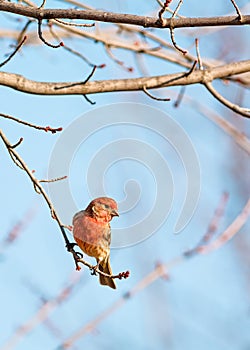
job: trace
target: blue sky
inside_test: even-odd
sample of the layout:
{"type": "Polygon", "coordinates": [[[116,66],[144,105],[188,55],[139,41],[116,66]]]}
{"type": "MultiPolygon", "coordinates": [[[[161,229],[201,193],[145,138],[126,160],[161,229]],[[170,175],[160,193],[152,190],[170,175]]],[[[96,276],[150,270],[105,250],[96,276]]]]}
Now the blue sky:
{"type": "MultiPolygon", "coordinates": [[[[184,169],[171,145],[154,132],[139,127],[118,125],[94,134],[76,150],[69,172],[70,189],[79,209],[85,208],[90,199],[86,177],[90,161],[101,147],[121,139],[133,139],[140,140],[157,149],[171,170],[175,185],[175,194],[169,217],[150,238],[142,242],[123,249],[111,249],[111,262],[114,273],[130,269],[131,278],[117,282],[117,292],[100,286],[96,278],[91,276],[88,270],[82,269],[80,279],[69,298],[55,309],[49,316],[49,322],[39,325],[14,348],[29,350],[56,349],[64,340],[97,316],[131,288],[155,267],[156,262],[167,262],[195,245],[205,232],[224,190],[229,193],[229,201],[220,226],[219,233],[228,226],[242,209],[249,195],[249,157],[219,128],[183,101],[178,109],[173,107],[174,95],[179,89],[153,92],[158,96],[172,95],[172,102],[155,102],[142,93],[112,93],[89,96],[97,103],[93,107],[80,96],[65,97],[36,96],[21,93],[1,86],[0,91],[1,112],[9,114],[40,125],[66,128],[77,118],[83,116],[86,120],[86,127],[90,125],[89,112],[96,108],[120,102],[140,103],[159,109],[178,122],[190,138],[199,158],[201,174],[201,191],[197,208],[191,220],[181,234],[175,235],[173,231],[183,201],[186,181],[184,169]]],[[[139,349],[221,349],[247,349],[250,343],[249,328],[249,296],[248,257],[244,250],[249,247],[249,223],[238,234],[233,240],[220,249],[206,256],[198,256],[171,269],[169,282],[160,279],[129,300],[100,324],[97,328],[78,341],[75,348],[100,349],[134,348],[139,349]]],[[[50,217],[48,208],[41,197],[34,192],[33,187],[26,175],[13,164],[6,151],[1,145],[1,180],[0,185],[2,220],[0,239],[0,248],[12,228],[31,208],[35,208],[35,215],[15,242],[2,250],[0,268],[2,276],[0,306],[0,349],[16,330],[34,315],[42,304],[41,298],[52,300],[70,282],[74,268],[72,258],[65,250],[64,243],[56,224],[50,217]]],[[[5,71],[17,73],[38,81],[72,81],[85,79],[91,69],[79,59],[59,49],[55,50],[42,46],[27,46],[4,67],[5,71]]],[[[138,217],[142,220],[153,206],[157,194],[153,168],[149,171],[137,161],[127,159],[112,165],[106,174],[99,174],[97,164],[93,182],[103,181],[108,194],[121,202],[125,199],[124,184],[133,178],[140,186],[141,193],[136,209],[124,214],[111,225],[115,228],[134,223],[138,217]]],[[[25,140],[17,149],[38,178],[46,178],[53,147],[61,135],[39,132],[1,118],[0,127],[13,144],[22,136],[25,140]]],[[[136,69],[133,73],[126,72],[109,59],[101,46],[81,39],[66,42],[89,56],[95,63],[107,63],[107,68],[97,70],[93,78],[98,80],[141,76],[135,64],[134,56],[127,52],[115,51],[118,57],[136,69]]],[[[237,36],[246,40],[246,28],[236,28],[200,36],[201,55],[223,59],[219,54],[228,46],[230,51],[223,58],[229,62],[233,59],[246,59],[250,52],[246,45],[235,49],[231,45],[231,38],[237,36]]],[[[249,135],[249,124],[220,105],[200,86],[190,86],[185,93],[213,109],[249,135]]],[[[234,9],[230,1],[202,3],[196,0],[184,3],[181,13],[186,16],[203,16],[227,14],[234,9]]],[[[143,14],[154,14],[157,10],[157,2],[141,2],[107,1],[91,5],[114,11],[143,14]]],[[[150,58],[145,60],[151,74],[173,73],[184,69],[150,58]]],[[[194,54],[193,39],[180,30],[175,35],[181,47],[188,47],[194,54]]],[[[1,22],[6,28],[21,29],[24,23],[11,21],[9,15],[0,14],[1,22]]],[[[241,92],[239,88],[216,83],[221,92],[232,98],[241,92]]],[[[0,39],[1,52],[8,52],[11,41],[0,39]]],[[[59,7],[62,3],[47,1],[46,7],[59,7]]],[[[67,208],[67,200],[61,192],[61,203],[67,208]]],[[[238,0],[238,6],[245,6],[248,2],[238,0]]],[[[246,93],[242,102],[245,106],[249,97],[246,93]]],[[[154,122],[157,129],[157,114],[154,122]]],[[[170,35],[166,32],[167,41],[170,35]]]]}

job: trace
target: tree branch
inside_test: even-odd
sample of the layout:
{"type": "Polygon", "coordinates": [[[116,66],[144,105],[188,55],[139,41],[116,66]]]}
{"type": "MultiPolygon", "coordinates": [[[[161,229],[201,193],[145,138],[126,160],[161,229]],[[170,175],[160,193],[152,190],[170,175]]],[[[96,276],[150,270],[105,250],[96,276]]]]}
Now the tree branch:
{"type": "MultiPolygon", "coordinates": [[[[159,76],[145,77],[130,79],[124,79],[97,81],[90,82],[88,80],[91,75],[83,82],[67,82],[62,83],[54,82],[38,82],[26,79],[25,77],[12,73],[0,72],[0,85],[7,86],[16,90],[32,94],[45,95],[84,95],[98,93],[121,91],[143,91],[155,88],[162,88],[172,86],[182,86],[194,84],[203,84],[214,95],[215,95],[210,83],[215,79],[227,78],[233,75],[249,72],[250,68],[250,60],[235,62],[225,65],[202,70],[196,70],[192,69],[188,72],[178,73],[159,76]]],[[[220,96],[219,99],[216,93],[216,98],[222,103],[231,109],[243,116],[249,118],[249,111],[234,105],[230,102],[225,103],[225,99],[220,96]]]]}
{"type": "Polygon", "coordinates": [[[211,83],[206,83],[204,84],[208,91],[221,103],[225,106],[233,111],[238,114],[242,115],[243,117],[250,118],[250,109],[243,108],[231,102],[225,98],[214,88],[213,87],[211,83]]]}
{"type": "Polygon", "coordinates": [[[214,250],[219,248],[234,237],[244,225],[247,221],[250,215],[250,199],[248,199],[248,200],[242,211],[236,218],[220,236],[211,243],[208,245],[203,245],[198,248],[198,252],[201,254],[205,254],[209,253],[214,250]]]}
{"type": "MultiPolygon", "coordinates": [[[[62,127],[57,128],[53,128],[49,126],[44,127],[42,126],[38,126],[38,125],[27,122],[15,117],[6,114],[0,113],[0,117],[2,117],[6,119],[9,119],[26,126],[37,129],[38,130],[42,130],[46,132],[51,132],[53,134],[57,132],[59,132],[63,130],[62,127]]],[[[13,146],[12,147],[13,149],[13,146]]]]}
{"type": "Polygon", "coordinates": [[[250,71],[250,60],[245,60],[207,69],[193,71],[192,74],[187,75],[187,72],[164,75],[158,76],[123,79],[106,80],[89,82],[82,84],[82,82],[39,82],[28,79],[20,75],[6,72],[0,72],[0,85],[6,86],[16,90],[32,94],[43,95],[77,95],[109,92],[124,91],[134,91],[143,90],[143,88],[150,89],[164,87],[196,84],[200,83],[203,84],[208,83],[214,80],[228,77],[250,71]]]}
{"type": "Polygon", "coordinates": [[[162,28],[173,28],[194,27],[236,25],[243,25],[250,24],[250,15],[245,15],[240,19],[236,16],[207,17],[199,18],[181,18],[169,19],[163,18],[161,22],[157,17],[140,16],[136,15],[115,13],[105,11],[70,9],[52,9],[34,8],[1,0],[0,1],[0,11],[7,12],[41,20],[46,19],[55,19],[59,18],[76,19],[81,19],[95,21],[115,23],[136,25],[145,27],[162,28]]]}

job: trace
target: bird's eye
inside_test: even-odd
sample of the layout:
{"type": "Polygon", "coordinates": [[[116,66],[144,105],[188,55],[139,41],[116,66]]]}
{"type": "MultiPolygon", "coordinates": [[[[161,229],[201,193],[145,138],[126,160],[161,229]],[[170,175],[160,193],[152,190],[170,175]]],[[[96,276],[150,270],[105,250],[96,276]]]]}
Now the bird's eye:
{"type": "Polygon", "coordinates": [[[104,206],[107,210],[109,207],[106,203],[104,206]]]}

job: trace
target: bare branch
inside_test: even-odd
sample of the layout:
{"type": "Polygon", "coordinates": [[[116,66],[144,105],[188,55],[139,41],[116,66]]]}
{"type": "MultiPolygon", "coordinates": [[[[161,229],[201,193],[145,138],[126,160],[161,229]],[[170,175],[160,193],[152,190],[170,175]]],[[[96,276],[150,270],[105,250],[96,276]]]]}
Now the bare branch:
{"type": "Polygon", "coordinates": [[[151,98],[158,101],[164,101],[164,102],[172,100],[169,98],[160,98],[156,97],[149,93],[145,87],[142,88],[145,94],[151,98]]]}
{"type": "Polygon", "coordinates": [[[185,96],[185,103],[188,103],[202,115],[207,118],[213,122],[234,140],[235,143],[239,146],[249,155],[250,155],[250,141],[245,134],[241,132],[231,123],[220,116],[219,114],[215,113],[215,111],[204,104],[200,103],[197,99],[192,98],[188,96],[185,96]]]}
{"type": "Polygon", "coordinates": [[[187,53],[187,50],[182,49],[180,46],[178,46],[175,40],[174,33],[174,25],[172,23],[173,20],[176,16],[183,2],[183,0],[180,0],[178,3],[178,4],[171,18],[170,28],[170,32],[171,40],[175,48],[179,51],[184,55],[188,54],[187,53]]]}
{"type": "MultiPolygon", "coordinates": [[[[89,59],[84,56],[79,52],[71,48],[64,43],[63,48],[64,49],[73,54],[79,57],[91,67],[102,68],[103,68],[107,65],[104,64],[98,65],[92,63],[89,59]]],[[[49,23],[49,30],[51,34],[56,40],[61,42],[61,40],[57,34],[52,28],[52,26],[53,22],[51,23],[49,23]]],[[[61,23],[61,21],[57,21],[59,23],[61,23]]],[[[53,20],[55,21],[57,20],[53,20]]]]}
{"type": "Polygon", "coordinates": [[[63,21],[58,19],[54,19],[54,21],[55,21],[62,24],[67,26],[82,27],[91,27],[95,26],[95,23],[88,24],[86,23],[75,23],[63,21]]]}
{"type": "Polygon", "coordinates": [[[187,75],[187,72],[156,76],[139,78],[119,79],[88,82],[84,84],[81,82],[66,82],[62,83],[54,82],[38,82],[30,80],[20,75],[14,74],[12,73],[0,72],[0,85],[7,86],[16,90],[28,93],[40,95],[77,95],[121,91],[135,91],[142,90],[143,86],[149,89],[171,86],[179,86],[202,83],[203,84],[214,80],[228,77],[247,72],[250,70],[250,60],[245,61],[241,61],[228,64],[203,70],[194,70],[191,74],[187,75]]]}
{"type": "MultiPolygon", "coordinates": [[[[65,176],[59,177],[54,179],[50,179],[44,180],[46,179],[39,180],[40,183],[50,183],[59,181],[63,180],[67,178],[66,174],[65,176]]],[[[66,226],[64,225],[63,225],[64,227],[66,226]]]]}
{"type": "Polygon", "coordinates": [[[250,199],[249,199],[241,212],[231,224],[218,238],[208,245],[206,246],[202,246],[198,248],[199,253],[204,254],[210,253],[212,251],[219,248],[233,238],[235,234],[237,234],[239,231],[247,221],[250,215],[250,199]]]}
{"type": "Polygon", "coordinates": [[[203,66],[202,61],[200,54],[199,47],[199,42],[198,38],[195,39],[195,43],[197,58],[199,66],[199,69],[203,70],[203,66]]]}
{"type": "Polygon", "coordinates": [[[42,30],[42,20],[40,19],[38,19],[38,35],[42,42],[48,46],[54,48],[58,48],[64,45],[63,42],[58,43],[60,44],[54,45],[50,43],[43,37],[42,30]]]}
{"type": "Polygon", "coordinates": [[[23,28],[19,34],[17,40],[17,44],[21,44],[20,43],[23,39],[28,28],[33,21],[32,20],[28,20],[23,28]]]}
{"type": "Polygon", "coordinates": [[[5,253],[8,247],[10,247],[22,234],[26,228],[27,228],[34,218],[37,212],[37,206],[33,204],[26,212],[21,219],[18,220],[12,227],[9,231],[7,235],[0,243],[0,255],[5,253]]]}
{"type": "MultiPolygon", "coordinates": [[[[163,5],[165,4],[163,3],[159,0],[156,0],[157,2],[162,8],[165,7],[165,12],[168,12],[172,14],[175,12],[173,11],[169,8],[163,5]]],[[[185,17],[178,14],[175,16],[182,18],[180,17],[185,17]]]]}
{"type": "Polygon", "coordinates": [[[250,15],[244,15],[241,20],[232,16],[188,18],[163,19],[163,23],[160,22],[158,18],[128,14],[115,13],[97,10],[61,9],[42,9],[30,7],[5,1],[0,1],[0,11],[12,13],[41,20],[46,19],[56,19],[60,18],[75,19],[81,19],[95,21],[134,25],[146,27],[159,28],[169,28],[172,26],[173,28],[215,26],[223,26],[228,25],[232,26],[237,25],[243,25],[250,24],[250,15]]]}
{"type": "Polygon", "coordinates": [[[237,13],[238,17],[241,22],[242,19],[242,15],[240,10],[238,6],[234,0],[231,0],[232,3],[237,13]]]}
{"type": "Polygon", "coordinates": [[[15,50],[10,54],[8,58],[1,63],[0,64],[0,68],[9,62],[18,51],[24,43],[26,41],[27,37],[25,36],[24,36],[20,43],[16,46],[15,50]]]}
{"type": "Polygon", "coordinates": [[[167,9],[169,5],[172,1],[173,0],[166,0],[164,3],[158,2],[160,4],[161,8],[158,14],[159,19],[162,24],[163,22],[163,17],[162,17],[164,13],[167,9]]]}
{"type": "Polygon", "coordinates": [[[229,197],[229,193],[223,193],[220,200],[219,204],[214,213],[214,215],[211,221],[208,226],[207,230],[204,235],[201,239],[199,243],[193,248],[192,249],[185,252],[184,253],[185,256],[189,257],[200,252],[200,247],[208,244],[211,240],[215,234],[218,229],[221,220],[224,215],[226,205],[227,205],[229,197]]]}
{"type": "Polygon", "coordinates": [[[96,265],[92,265],[83,259],[83,254],[79,252],[75,252],[73,248],[77,244],[73,243],[72,243],[68,250],[70,252],[71,252],[74,258],[76,266],[76,270],[81,270],[81,266],[80,268],[79,264],[80,263],[86,266],[92,271],[92,275],[96,275],[97,274],[114,279],[125,279],[129,277],[130,273],[129,271],[120,272],[119,274],[113,275],[108,274],[100,270],[96,265]]]}
{"type": "Polygon", "coordinates": [[[127,71],[131,73],[134,70],[133,67],[127,67],[124,63],[124,62],[120,60],[116,57],[115,56],[112,51],[110,46],[108,45],[104,45],[105,47],[106,52],[109,57],[117,64],[127,71]]]}
{"type": "Polygon", "coordinates": [[[91,99],[88,98],[86,94],[81,95],[83,96],[86,101],[92,105],[95,105],[96,103],[96,102],[91,100],[91,99]]]}
{"type": "Polygon", "coordinates": [[[174,34],[174,30],[172,26],[170,28],[170,32],[171,40],[173,44],[174,47],[184,55],[186,55],[187,51],[183,49],[179,46],[177,44],[175,40],[174,34]]]}
{"type": "Polygon", "coordinates": [[[11,149],[13,149],[17,147],[23,142],[23,138],[21,137],[18,142],[10,146],[11,149]]]}
{"type": "MultiPolygon", "coordinates": [[[[122,39],[121,38],[115,39],[109,36],[103,35],[105,33],[89,32],[80,30],[74,27],[65,26],[53,20],[49,21],[64,30],[60,31],[60,35],[67,38],[74,35],[86,38],[95,42],[100,42],[113,48],[117,48],[126,50],[133,52],[150,56],[170,62],[189,69],[190,67],[190,62],[193,62],[197,58],[189,53],[184,56],[178,56],[173,46],[161,38],[148,31],[139,28],[126,25],[118,25],[118,27],[131,33],[138,34],[157,43],[162,47],[165,47],[175,52],[171,52],[162,48],[159,50],[153,50],[147,46],[145,42],[138,45],[122,39]]],[[[226,63],[220,60],[203,59],[203,66],[210,69],[216,65],[223,65],[226,63]]],[[[246,73],[241,79],[232,77],[228,79],[242,85],[245,87],[250,85],[250,81],[246,73]]],[[[35,32],[30,32],[27,44],[34,44],[38,43],[35,32]]],[[[19,32],[15,31],[7,32],[9,31],[0,31],[0,36],[8,36],[18,37],[19,32]]],[[[102,64],[96,67],[99,68],[103,68],[102,64]]],[[[46,33],[47,36],[52,33],[46,33]]],[[[52,28],[49,25],[49,30],[52,28]]]]}
{"type": "Polygon", "coordinates": [[[235,112],[236,113],[242,115],[243,117],[250,118],[250,109],[246,109],[239,106],[229,101],[220,94],[219,93],[216,89],[214,89],[211,83],[206,83],[204,84],[208,91],[220,102],[228,108],[235,112]]]}
{"type": "Polygon", "coordinates": [[[183,99],[186,88],[185,86],[182,86],[175,102],[174,103],[174,107],[177,108],[179,107],[183,99]]]}
{"type": "Polygon", "coordinates": [[[64,301],[69,298],[75,285],[79,282],[79,274],[69,278],[70,282],[67,283],[66,287],[62,288],[58,294],[54,297],[50,299],[45,301],[40,308],[36,311],[34,315],[32,316],[13,332],[9,339],[5,342],[1,350],[10,350],[15,348],[23,338],[27,335],[36,327],[40,324],[46,321],[51,313],[55,309],[64,301]]]}
{"type": "MultiPolygon", "coordinates": [[[[97,67],[95,66],[94,66],[87,78],[83,81],[74,83],[66,84],[67,85],[55,86],[54,89],[57,90],[66,89],[78,86],[80,85],[81,86],[85,85],[91,78],[93,75],[97,67]]],[[[83,92],[82,94],[84,94],[83,92]]]]}
{"type": "MultiPolygon", "coordinates": [[[[45,126],[47,127],[40,126],[24,121],[20,119],[6,114],[0,113],[0,117],[1,117],[12,120],[16,122],[29,127],[34,128],[38,130],[42,130],[46,132],[51,132],[53,134],[57,132],[59,132],[63,130],[62,127],[56,128],[52,128],[49,126],[45,126]]],[[[13,149],[13,146],[12,147],[13,149]]]]}

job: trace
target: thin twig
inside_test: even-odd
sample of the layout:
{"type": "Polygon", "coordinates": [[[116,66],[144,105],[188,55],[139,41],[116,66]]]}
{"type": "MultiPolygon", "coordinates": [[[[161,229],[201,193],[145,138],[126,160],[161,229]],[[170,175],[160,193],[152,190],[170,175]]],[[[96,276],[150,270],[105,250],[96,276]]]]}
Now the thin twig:
{"type": "Polygon", "coordinates": [[[195,69],[195,68],[197,64],[197,60],[195,60],[192,65],[190,69],[186,74],[185,72],[185,76],[187,77],[192,74],[195,69]]]}
{"type": "Polygon", "coordinates": [[[96,102],[91,100],[86,94],[81,95],[83,96],[86,101],[92,105],[95,105],[96,103],[96,102]]]}
{"type": "Polygon", "coordinates": [[[97,268],[96,269],[96,265],[92,265],[86,261],[82,258],[79,258],[79,252],[74,252],[76,253],[72,255],[74,256],[76,263],[76,269],[79,270],[81,269],[78,264],[79,263],[80,263],[86,266],[92,271],[93,271],[95,275],[96,273],[113,279],[125,279],[129,277],[130,273],[129,271],[120,272],[119,274],[113,275],[112,275],[105,273],[97,268]]]}
{"type": "Polygon", "coordinates": [[[185,252],[184,253],[185,256],[189,257],[195,254],[199,253],[199,250],[201,246],[206,245],[210,242],[213,237],[218,229],[220,222],[224,215],[226,205],[227,205],[229,197],[229,194],[225,192],[225,193],[222,194],[219,204],[215,211],[212,219],[208,226],[207,230],[203,237],[201,239],[199,243],[193,248],[192,249],[185,252]]]}
{"type": "Polygon", "coordinates": [[[14,331],[10,337],[4,344],[1,350],[11,350],[16,348],[20,341],[32,331],[36,327],[40,324],[46,321],[53,310],[55,309],[67,299],[69,298],[75,286],[79,281],[79,274],[74,274],[73,276],[69,276],[67,284],[64,288],[62,288],[58,294],[54,297],[50,299],[45,301],[41,307],[26,321],[19,327],[14,331]]]}
{"type": "Polygon", "coordinates": [[[172,26],[170,28],[170,34],[171,40],[173,44],[174,47],[184,55],[186,55],[188,51],[183,49],[179,46],[177,44],[175,40],[174,34],[174,30],[172,26]]]}
{"type": "MultiPolygon", "coordinates": [[[[174,12],[174,11],[167,7],[166,6],[165,11],[170,13],[173,14],[174,12]]],[[[164,6],[164,2],[163,4],[160,0],[156,0],[159,5],[163,8],[164,6]]],[[[180,18],[184,18],[185,17],[178,14],[176,16],[180,18]]],[[[69,2],[71,1],[66,1],[69,2]]]]}
{"type": "Polygon", "coordinates": [[[27,38],[28,37],[24,36],[20,43],[16,46],[15,50],[9,55],[7,59],[6,59],[1,63],[0,64],[0,68],[6,64],[12,59],[22,46],[26,40],[27,38]]]}
{"type": "Polygon", "coordinates": [[[170,20],[170,28],[169,26],[170,32],[171,40],[173,44],[174,47],[184,55],[185,55],[187,54],[187,50],[182,49],[180,46],[178,46],[175,40],[174,33],[174,27],[172,22],[173,20],[176,16],[183,2],[183,0],[180,0],[170,20]]]}
{"type": "MultiPolygon", "coordinates": [[[[50,183],[59,181],[63,180],[67,178],[67,175],[64,176],[52,179],[44,179],[38,181],[41,183],[50,183]]],[[[64,225],[63,225],[64,227],[66,226],[64,225]]]]}
{"type": "Polygon", "coordinates": [[[97,67],[95,66],[94,66],[91,72],[87,78],[83,81],[82,82],[78,82],[71,84],[58,87],[53,88],[56,90],[58,90],[68,88],[80,85],[84,85],[90,80],[94,73],[97,67]]]}
{"type": "Polygon", "coordinates": [[[246,109],[239,106],[229,101],[220,94],[218,92],[216,89],[214,89],[211,83],[204,83],[205,86],[210,93],[221,103],[228,108],[237,113],[245,117],[250,118],[250,109],[246,109]]]}
{"type": "Polygon", "coordinates": [[[145,86],[143,86],[142,89],[146,95],[155,100],[160,101],[164,101],[164,102],[172,100],[169,98],[159,98],[154,96],[150,93],[148,92],[145,86]]]}
{"type": "Polygon", "coordinates": [[[158,2],[160,4],[161,8],[158,14],[159,19],[160,23],[164,24],[163,23],[163,17],[162,17],[164,13],[167,9],[169,5],[172,1],[173,0],[166,0],[164,3],[158,2]]]}
{"type": "Polygon", "coordinates": [[[201,103],[196,99],[190,98],[191,97],[186,97],[184,102],[188,103],[199,112],[199,113],[207,118],[213,122],[233,139],[234,142],[239,146],[249,155],[250,155],[250,141],[245,134],[240,131],[231,123],[225,119],[223,118],[218,114],[214,112],[214,110],[201,103]]]}
{"type": "Polygon", "coordinates": [[[26,126],[37,129],[38,130],[42,130],[46,132],[52,132],[50,133],[54,134],[63,130],[63,128],[62,127],[56,128],[52,128],[49,126],[45,126],[47,127],[40,126],[24,121],[20,119],[6,114],[0,113],[0,117],[1,117],[12,120],[26,126]]]}
{"type": "Polygon", "coordinates": [[[199,253],[204,254],[210,253],[210,252],[219,248],[234,237],[236,233],[238,233],[240,229],[241,229],[248,219],[250,215],[250,200],[249,198],[245,206],[241,212],[236,218],[220,236],[210,244],[208,245],[200,246],[198,249],[199,253]]]}
{"type": "Polygon", "coordinates": [[[175,10],[174,11],[173,16],[172,14],[172,19],[175,18],[183,2],[183,0],[180,0],[175,10]]]}
{"type": "Polygon", "coordinates": [[[174,103],[174,107],[177,108],[179,107],[183,99],[186,88],[186,86],[181,86],[181,88],[176,100],[174,103]]]}
{"type": "MultiPolygon", "coordinates": [[[[104,64],[96,65],[89,61],[90,60],[77,51],[71,48],[64,43],[63,48],[64,49],[69,52],[79,57],[89,65],[90,67],[103,68],[107,65],[104,64]]],[[[61,40],[57,34],[52,28],[52,23],[49,23],[49,30],[51,34],[57,41],[61,41],[61,40]]]]}
{"type": "Polygon", "coordinates": [[[50,43],[43,38],[42,30],[41,26],[42,28],[42,20],[40,19],[38,19],[38,35],[42,42],[48,46],[54,48],[58,48],[64,45],[63,42],[60,42],[58,45],[54,45],[50,43]]]}
{"type": "Polygon", "coordinates": [[[5,253],[7,248],[13,244],[19,237],[24,231],[32,221],[37,211],[37,206],[33,204],[26,212],[22,217],[21,219],[17,221],[9,231],[7,235],[0,243],[0,255],[5,253]]]}
{"type": "Polygon", "coordinates": [[[241,22],[242,19],[242,15],[240,10],[238,6],[234,0],[231,0],[232,3],[237,13],[238,17],[241,22]]]}
{"type": "Polygon", "coordinates": [[[22,137],[18,140],[20,141],[18,141],[14,144],[9,147],[12,149],[13,149],[17,147],[23,142],[23,138],[22,137]]]}
{"type": "Polygon", "coordinates": [[[63,48],[69,52],[77,56],[83,60],[91,67],[101,68],[101,69],[107,66],[105,65],[107,64],[100,64],[98,65],[93,63],[89,61],[89,59],[84,56],[79,52],[75,50],[64,44],[63,48]]]}
{"type": "Polygon", "coordinates": [[[202,61],[199,50],[199,42],[198,38],[195,38],[195,43],[197,58],[199,66],[199,69],[202,70],[203,70],[203,66],[202,61]]]}
{"type": "Polygon", "coordinates": [[[62,20],[56,19],[54,19],[54,21],[62,24],[66,26],[81,27],[91,27],[95,26],[95,23],[88,24],[86,23],[79,23],[67,22],[62,20]]]}
{"type": "Polygon", "coordinates": [[[33,21],[32,20],[28,20],[18,36],[17,40],[17,44],[19,44],[24,36],[29,26],[33,21]]]}
{"type": "Polygon", "coordinates": [[[38,8],[40,9],[44,8],[46,1],[47,0],[43,0],[42,3],[38,8]]]}
{"type": "Polygon", "coordinates": [[[133,72],[133,67],[127,67],[124,63],[124,62],[115,57],[115,56],[111,50],[111,47],[108,45],[104,45],[105,49],[105,50],[107,54],[113,61],[124,69],[129,72],[133,72]]]}

